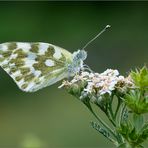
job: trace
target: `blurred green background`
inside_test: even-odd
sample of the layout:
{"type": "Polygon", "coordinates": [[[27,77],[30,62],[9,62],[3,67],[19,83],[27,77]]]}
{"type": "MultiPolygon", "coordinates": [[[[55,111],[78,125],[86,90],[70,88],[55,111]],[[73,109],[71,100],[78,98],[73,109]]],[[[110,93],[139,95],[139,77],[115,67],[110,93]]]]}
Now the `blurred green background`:
{"type": "MultiPolygon", "coordinates": [[[[26,41],[31,42],[36,41],[48,42],[63,47],[72,52],[81,47],[104,27],[109,24],[113,27],[106,32],[98,39],[86,49],[88,52],[88,57],[86,62],[94,71],[101,72],[108,68],[118,69],[124,76],[132,69],[136,67],[140,67],[148,62],[148,2],[0,2],[0,43],[11,41],[26,41]]],[[[62,90],[58,89],[59,83],[41,90],[35,93],[25,93],[19,90],[9,76],[0,68],[0,148],[96,148],[102,147],[100,148],[114,147],[111,143],[106,140],[103,136],[99,134],[91,128],[89,123],[91,120],[95,120],[82,103],[62,90]]]]}

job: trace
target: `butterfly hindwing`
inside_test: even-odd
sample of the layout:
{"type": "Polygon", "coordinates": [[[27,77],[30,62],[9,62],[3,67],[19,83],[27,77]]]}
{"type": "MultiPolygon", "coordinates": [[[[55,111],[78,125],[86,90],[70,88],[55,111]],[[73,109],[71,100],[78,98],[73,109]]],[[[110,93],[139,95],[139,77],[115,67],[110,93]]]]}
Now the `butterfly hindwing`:
{"type": "Polygon", "coordinates": [[[42,88],[50,85],[62,79],[67,76],[67,68],[66,66],[67,62],[71,62],[71,60],[72,54],[66,50],[51,44],[38,42],[36,43],[30,43],[14,42],[6,43],[0,44],[0,65],[13,79],[21,90],[30,92],[35,91],[42,88]]]}

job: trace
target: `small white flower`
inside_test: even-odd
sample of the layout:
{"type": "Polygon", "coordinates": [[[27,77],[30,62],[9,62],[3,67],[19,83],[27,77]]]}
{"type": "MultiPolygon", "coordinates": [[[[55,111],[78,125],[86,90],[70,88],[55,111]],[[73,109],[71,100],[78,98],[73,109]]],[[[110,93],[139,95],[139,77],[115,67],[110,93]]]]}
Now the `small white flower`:
{"type": "Polygon", "coordinates": [[[101,74],[101,75],[110,76],[118,76],[119,74],[118,70],[107,69],[107,70],[102,73],[101,74]]]}
{"type": "Polygon", "coordinates": [[[88,72],[82,72],[81,75],[83,77],[89,76],[91,74],[88,72]]]}
{"type": "Polygon", "coordinates": [[[107,70],[102,73],[98,74],[100,73],[85,72],[87,71],[80,72],[82,73],[78,75],[78,73],[69,83],[67,82],[63,82],[63,83],[60,87],[60,88],[64,86],[71,85],[79,81],[86,81],[87,83],[86,87],[83,90],[84,92],[88,94],[92,94],[94,95],[95,93],[99,96],[103,95],[107,93],[107,94],[111,95],[113,90],[118,89],[120,92],[120,90],[124,90],[126,91],[128,87],[132,85],[133,84],[130,77],[125,78],[119,74],[118,70],[107,69],[107,70]]]}
{"type": "Polygon", "coordinates": [[[106,87],[103,87],[99,92],[100,95],[103,95],[107,93],[110,95],[111,95],[111,91],[106,87]]]}
{"type": "Polygon", "coordinates": [[[94,77],[94,73],[90,73],[89,76],[89,78],[93,78],[94,77]]]}
{"type": "Polygon", "coordinates": [[[92,93],[93,91],[93,84],[94,86],[93,82],[88,82],[87,87],[83,90],[88,93],[92,93]]]}
{"type": "Polygon", "coordinates": [[[118,79],[118,81],[124,81],[125,80],[124,76],[119,76],[118,79]]]}

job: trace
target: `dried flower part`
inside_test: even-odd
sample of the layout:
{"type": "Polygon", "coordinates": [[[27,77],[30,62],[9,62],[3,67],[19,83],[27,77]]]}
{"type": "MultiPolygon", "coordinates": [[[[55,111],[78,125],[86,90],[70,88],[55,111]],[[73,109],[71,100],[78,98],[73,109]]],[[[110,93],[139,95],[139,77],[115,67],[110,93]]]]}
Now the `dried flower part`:
{"type": "Polygon", "coordinates": [[[133,81],[130,75],[128,77],[124,78],[123,76],[119,76],[118,78],[118,82],[116,86],[116,87],[118,91],[119,92],[125,94],[129,89],[133,88],[133,89],[137,87],[135,86],[133,81]]]}
{"type": "Polygon", "coordinates": [[[71,85],[72,84],[68,81],[64,80],[60,86],[57,88],[67,87],[71,85]]]}

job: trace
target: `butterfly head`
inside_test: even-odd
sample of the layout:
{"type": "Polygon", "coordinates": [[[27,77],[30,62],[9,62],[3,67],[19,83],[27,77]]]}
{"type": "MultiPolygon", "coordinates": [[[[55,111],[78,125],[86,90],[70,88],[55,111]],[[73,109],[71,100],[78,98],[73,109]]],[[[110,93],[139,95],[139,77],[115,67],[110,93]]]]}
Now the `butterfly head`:
{"type": "Polygon", "coordinates": [[[87,57],[87,52],[84,50],[79,50],[75,52],[72,54],[72,63],[68,65],[68,72],[70,76],[73,76],[75,74],[81,72],[79,71],[83,69],[83,62],[87,57]]]}
{"type": "Polygon", "coordinates": [[[74,60],[79,60],[80,62],[80,60],[84,61],[87,57],[87,52],[84,50],[79,50],[73,53],[73,60],[76,61],[74,60]]]}

